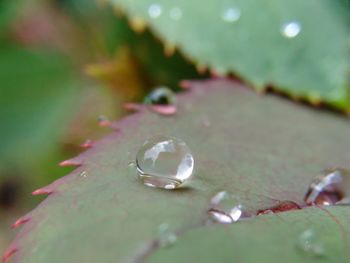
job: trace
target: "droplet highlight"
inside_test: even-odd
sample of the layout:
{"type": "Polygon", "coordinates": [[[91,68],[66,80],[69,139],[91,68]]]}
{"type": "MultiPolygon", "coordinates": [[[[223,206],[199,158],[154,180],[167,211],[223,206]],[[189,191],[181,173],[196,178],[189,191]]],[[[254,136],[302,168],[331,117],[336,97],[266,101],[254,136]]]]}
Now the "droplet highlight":
{"type": "Polygon", "coordinates": [[[177,138],[168,136],[155,136],[145,142],[138,152],[136,158],[136,166],[140,180],[146,185],[152,187],[156,187],[171,190],[179,187],[188,180],[192,176],[194,167],[194,159],[187,144],[183,141],[177,138]]]}
{"type": "Polygon", "coordinates": [[[324,256],[325,254],[325,248],[319,237],[317,235],[315,231],[311,229],[306,229],[308,230],[303,231],[299,236],[296,243],[297,248],[308,255],[318,257],[324,256]]]}
{"type": "Polygon", "coordinates": [[[337,169],[326,170],[323,175],[316,177],[311,183],[305,195],[304,200],[307,205],[346,205],[350,205],[350,174],[349,170],[344,169],[340,168],[335,168],[337,169]]]}
{"type": "Polygon", "coordinates": [[[176,102],[176,96],[174,92],[169,88],[165,86],[161,86],[156,88],[145,98],[145,103],[155,105],[174,105],[176,102]]]}
{"type": "Polygon", "coordinates": [[[217,223],[228,224],[236,222],[240,219],[243,214],[243,207],[238,198],[226,191],[219,191],[211,200],[211,207],[208,211],[211,220],[217,223]]]}
{"type": "Polygon", "coordinates": [[[174,7],[170,9],[169,14],[170,18],[173,20],[177,21],[181,19],[182,17],[182,11],[181,9],[177,7],[174,7]]]}
{"type": "Polygon", "coordinates": [[[299,22],[295,21],[291,21],[291,22],[286,23],[282,25],[281,31],[283,36],[287,38],[294,38],[299,35],[299,34],[301,31],[301,25],[299,22]]]}
{"type": "Polygon", "coordinates": [[[170,225],[166,223],[162,223],[164,224],[159,225],[158,230],[158,238],[159,246],[162,247],[167,247],[174,244],[177,240],[177,234],[176,236],[175,232],[171,231],[170,225]]]}
{"type": "Polygon", "coordinates": [[[87,176],[87,172],[85,171],[83,171],[79,173],[79,176],[82,177],[86,178],[87,176]]]}
{"type": "Polygon", "coordinates": [[[160,5],[158,4],[151,4],[148,9],[148,13],[151,18],[155,19],[159,17],[162,13],[162,9],[160,5]]]}
{"type": "Polygon", "coordinates": [[[222,20],[223,20],[230,23],[238,21],[240,19],[241,13],[240,9],[233,7],[223,10],[221,16],[222,20]]]}

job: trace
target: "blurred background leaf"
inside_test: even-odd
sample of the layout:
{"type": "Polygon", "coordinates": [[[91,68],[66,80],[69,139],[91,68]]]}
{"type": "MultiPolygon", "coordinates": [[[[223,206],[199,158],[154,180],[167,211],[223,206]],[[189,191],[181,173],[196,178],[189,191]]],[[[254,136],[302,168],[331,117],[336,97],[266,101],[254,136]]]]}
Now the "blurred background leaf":
{"type": "Polygon", "coordinates": [[[136,24],[136,29],[148,26],[167,46],[178,48],[200,68],[208,68],[220,75],[232,73],[242,78],[260,91],[270,88],[276,89],[294,97],[301,97],[315,104],[325,102],[337,108],[350,110],[349,74],[350,68],[349,62],[350,10],[348,2],[337,0],[312,0],[308,1],[300,0],[291,1],[285,0],[215,0],[203,2],[199,0],[192,1],[184,0],[175,1],[163,0],[156,1],[150,0],[108,0],[116,8],[122,10],[130,20],[136,24]]]}

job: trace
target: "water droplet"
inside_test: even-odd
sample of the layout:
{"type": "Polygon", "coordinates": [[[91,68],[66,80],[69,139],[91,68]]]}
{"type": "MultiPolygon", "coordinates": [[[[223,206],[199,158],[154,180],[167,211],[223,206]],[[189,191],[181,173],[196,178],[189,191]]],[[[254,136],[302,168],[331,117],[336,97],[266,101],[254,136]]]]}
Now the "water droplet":
{"type": "Polygon", "coordinates": [[[179,139],[174,137],[164,136],[156,136],[146,141],[137,154],[136,159],[136,164],[139,177],[146,186],[157,187],[167,189],[173,189],[177,188],[187,180],[190,178],[193,172],[194,164],[194,159],[186,143],[179,139]]]}
{"type": "Polygon", "coordinates": [[[240,9],[232,7],[230,8],[228,8],[223,11],[221,17],[225,22],[234,22],[238,21],[241,15],[241,13],[240,9]]]}
{"type": "Polygon", "coordinates": [[[105,127],[105,126],[109,126],[111,125],[111,121],[105,116],[104,115],[100,115],[98,118],[98,122],[100,126],[105,127]]]}
{"type": "Polygon", "coordinates": [[[284,36],[288,38],[293,38],[300,34],[301,28],[301,26],[299,22],[295,21],[292,21],[284,24],[283,25],[281,29],[283,36],[284,36]]]}
{"type": "Polygon", "coordinates": [[[174,244],[177,240],[177,235],[172,231],[171,230],[168,224],[164,223],[158,226],[158,237],[159,245],[162,247],[166,247],[174,244]]]}
{"type": "Polygon", "coordinates": [[[318,257],[323,256],[325,255],[325,251],[324,246],[319,239],[314,230],[310,229],[307,229],[299,235],[298,239],[296,244],[298,249],[309,255],[318,257]]]}
{"type": "Polygon", "coordinates": [[[208,212],[211,219],[216,222],[224,224],[232,223],[238,221],[241,217],[243,213],[242,209],[242,205],[238,199],[238,198],[234,196],[226,191],[219,191],[211,200],[211,207],[208,212]]]}
{"type": "Polygon", "coordinates": [[[87,172],[86,171],[82,171],[79,175],[81,177],[87,177],[87,172]]]}
{"type": "Polygon", "coordinates": [[[270,214],[284,212],[292,210],[298,210],[302,208],[296,203],[292,201],[283,201],[274,206],[266,209],[260,210],[257,213],[257,215],[270,214]]]}
{"type": "Polygon", "coordinates": [[[182,11],[181,9],[177,7],[173,7],[169,12],[169,15],[171,19],[176,20],[176,21],[181,19],[182,15],[182,11]]]}
{"type": "Polygon", "coordinates": [[[165,86],[160,86],[153,90],[145,99],[145,103],[156,105],[174,105],[176,102],[176,97],[175,93],[172,90],[165,86]]]}
{"type": "Polygon", "coordinates": [[[150,17],[155,19],[159,17],[161,15],[162,11],[162,9],[160,5],[158,4],[151,4],[148,9],[148,13],[150,17]]]}
{"type": "Polygon", "coordinates": [[[312,204],[321,205],[348,204],[350,204],[350,172],[347,170],[339,168],[335,168],[337,169],[326,170],[322,176],[318,176],[312,181],[306,194],[304,198],[305,203],[309,205],[314,205],[312,204]]]}

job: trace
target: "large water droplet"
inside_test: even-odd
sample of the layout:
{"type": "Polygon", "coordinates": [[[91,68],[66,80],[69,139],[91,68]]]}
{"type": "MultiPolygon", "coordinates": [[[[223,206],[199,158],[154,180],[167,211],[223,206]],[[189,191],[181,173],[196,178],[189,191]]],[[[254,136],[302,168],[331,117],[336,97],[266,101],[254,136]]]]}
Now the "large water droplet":
{"type": "Polygon", "coordinates": [[[238,198],[226,191],[219,191],[211,200],[211,207],[208,212],[211,219],[216,222],[224,224],[232,223],[238,221],[241,217],[243,213],[242,210],[243,207],[238,198]]]}
{"type": "Polygon", "coordinates": [[[182,11],[181,9],[177,7],[173,7],[169,12],[169,15],[172,20],[180,20],[182,16],[182,11]]]}
{"type": "Polygon", "coordinates": [[[162,13],[162,9],[160,5],[158,4],[151,4],[148,9],[148,13],[150,17],[155,19],[159,17],[162,13]]]}
{"type": "Polygon", "coordinates": [[[307,229],[299,235],[298,239],[296,244],[298,249],[309,255],[318,257],[323,256],[325,255],[325,251],[324,246],[317,235],[316,235],[315,231],[311,229],[307,229]]]}
{"type": "Polygon", "coordinates": [[[145,185],[153,187],[157,187],[167,189],[174,189],[178,187],[192,176],[194,165],[194,159],[186,143],[179,139],[174,137],[162,136],[156,136],[146,141],[137,154],[136,159],[137,170],[140,178],[145,185]]]}
{"type": "Polygon", "coordinates": [[[145,98],[145,103],[156,105],[174,105],[176,102],[176,96],[174,92],[172,90],[165,86],[161,86],[156,88],[145,98]]]}
{"type": "Polygon", "coordinates": [[[295,21],[291,21],[291,22],[286,23],[282,25],[281,31],[283,35],[284,36],[288,38],[293,38],[300,34],[301,28],[301,26],[299,22],[295,21]]]}
{"type": "Polygon", "coordinates": [[[166,247],[174,244],[177,240],[177,235],[172,231],[171,230],[169,225],[165,223],[162,224],[158,226],[158,235],[159,245],[162,247],[166,247]]]}
{"type": "Polygon", "coordinates": [[[308,190],[303,200],[309,205],[323,205],[346,204],[350,204],[350,172],[347,170],[338,168],[336,169],[326,170],[323,175],[315,178],[310,185],[308,190]]]}
{"type": "Polygon", "coordinates": [[[233,22],[238,21],[241,15],[241,13],[240,9],[233,7],[225,9],[222,13],[221,16],[221,18],[226,22],[233,22]]]}

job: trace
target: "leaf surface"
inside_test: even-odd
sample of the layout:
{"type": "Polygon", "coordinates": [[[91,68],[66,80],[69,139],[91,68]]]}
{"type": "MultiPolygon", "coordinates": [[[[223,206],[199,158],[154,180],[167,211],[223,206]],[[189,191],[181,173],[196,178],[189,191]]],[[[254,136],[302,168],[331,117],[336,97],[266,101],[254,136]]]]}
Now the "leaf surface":
{"type": "MultiPolygon", "coordinates": [[[[323,216],[319,223],[332,230],[335,223],[320,210],[314,209],[287,213],[281,218],[277,215],[254,217],[227,228],[218,226],[206,229],[202,223],[206,221],[210,198],[219,191],[224,190],[237,194],[249,213],[275,205],[280,200],[290,200],[302,205],[304,195],[312,178],[326,168],[337,166],[349,169],[349,154],[350,140],[348,134],[350,124],[347,118],[301,106],[274,96],[260,97],[237,83],[226,79],[190,82],[191,89],[179,95],[177,115],[164,117],[155,113],[146,108],[112,125],[115,129],[111,135],[95,143],[93,147],[70,161],[80,165],[76,170],[41,190],[50,193],[49,197],[34,210],[24,217],[31,218],[21,230],[8,251],[17,250],[13,257],[14,262],[112,262],[138,262],[149,258],[150,262],[164,262],[167,253],[186,253],[192,256],[199,251],[190,246],[180,246],[181,236],[170,251],[157,253],[152,257],[154,243],[158,236],[158,227],[164,222],[177,232],[183,233],[185,243],[192,242],[204,247],[209,244],[214,246],[212,258],[219,251],[227,252],[228,244],[213,243],[228,229],[228,234],[222,238],[227,242],[236,228],[246,244],[251,239],[254,244],[265,239],[279,249],[279,245],[286,251],[288,247],[273,237],[279,230],[288,228],[283,218],[292,223],[298,221],[302,230],[310,225],[306,217],[317,218],[323,216]],[[171,191],[147,187],[137,180],[135,167],[129,166],[144,141],[156,134],[174,136],[184,140],[191,149],[195,159],[195,173],[193,179],[182,189],[171,191]],[[197,239],[209,234],[218,229],[210,243],[197,239]],[[254,232],[271,231],[271,236],[267,233],[256,239],[254,232]]],[[[232,246],[228,256],[237,251],[241,258],[252,258],[251,251],[232,246]]],[[[334,209],[337,218],[343,222],[348,212],[348,207],[334,209]]],[[[334,238],[332,255],[341,249],[338,245],[337,234],[334,238]]],[[[295,235],[285,235],[289,245],[294,241],[295,235]]],[[[260,256],[261,252],[255,245],[250,248],[260,256]]],[[[307,257],[297,262],[309,262],[307,257]]],[[[268,254],[265,259],[271,259],[272,254],[268,254]]],[[[273,261],[260,262],[280,262],[278,258],[273,261]]],[[[295,253],[294,248],[290,247],[291,253],[295,253]]],[[[240,240],[238,235],[233,242],[240,240]]]]}

